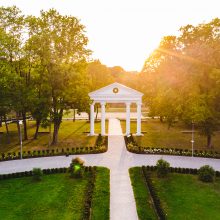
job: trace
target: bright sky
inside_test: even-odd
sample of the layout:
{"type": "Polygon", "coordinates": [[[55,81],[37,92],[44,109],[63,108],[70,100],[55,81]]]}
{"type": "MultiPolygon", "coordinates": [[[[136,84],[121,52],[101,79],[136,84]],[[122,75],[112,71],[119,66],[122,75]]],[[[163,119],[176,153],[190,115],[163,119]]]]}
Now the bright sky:
{"type": "Polygon", "coordinates": [[[179,28],[187,24],[196,24],[208,21],[216,17],[220,17],[220,0],[0,0],[0,6],[7,6],[16,5],[26,14],[39,15],[40,9],[47,10],[50,8],[55,8],[62,14],[77,16],[86,27],[87,35],[89,39],[89,47],[93,52],[93,59],[99,59],[104,64],[108,66],[120,66],[129,71],[141,70],[145,60],[149,55],[158,45],[162,37],[166,35],[178,34],[179,28]]]}

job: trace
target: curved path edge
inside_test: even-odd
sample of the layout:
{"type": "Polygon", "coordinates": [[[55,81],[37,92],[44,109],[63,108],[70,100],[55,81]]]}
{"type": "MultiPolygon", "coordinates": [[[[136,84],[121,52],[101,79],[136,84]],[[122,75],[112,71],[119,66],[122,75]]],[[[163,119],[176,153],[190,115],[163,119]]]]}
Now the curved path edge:
{"type": "MultiPolygon", "coordinates": [[[[65,156],[41,157],[37,158],[33,158],[18,160],[0,161],[0,174],[5,174],[18,172],[29,171],[35,167],[39,167],[43,169],[49,168],[53,168],[68,167],[72,159],[72,158],[79,157],[85,160],[85,166],[104,166],[108,168],[112,168],[110,164],[104,160],[106,153],[101,154],[75,155],[71,155],[67,157],[65,156]]],[[[207,158],[182,156],[162,155],[145,155],[130,153],[128,152],[130,159],[131,159],[128,164],[127,168],[129,169],[130,167],[139,166],[155,165],[158,159],[162,158],[168,161],[172,167],[193,168],[199,168],[203,165],[210,165],[216,170],[220,171],[220,159],[207,158]]]]}

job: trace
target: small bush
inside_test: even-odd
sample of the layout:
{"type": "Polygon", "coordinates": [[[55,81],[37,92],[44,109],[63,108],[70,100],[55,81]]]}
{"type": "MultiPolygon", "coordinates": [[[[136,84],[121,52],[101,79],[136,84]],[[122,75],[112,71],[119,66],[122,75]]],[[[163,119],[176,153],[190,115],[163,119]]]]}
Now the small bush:
{"type": "Polygon", "coordinates": [[[32,172],[33,178],[34,180],[38,181],[42,180],[43,172],[41,169],[42,168],[33,168],[32,172]]]}
{"type": "Polygon", "coordinates": [[[215,171],[211,166],[207,165],[200,167],[200,169],[198,171],[198,175],[200,180],[204,182],[213,182],[215,177],[215,171]]]}
{"type": "Polygon", "coordinates": [[[84,173],[84,161],[78,157],[75,158],[71,160],[73,161],[71,162],[69,170],[70,170],[70,177],[75,178],[82,178],[84,173]]]}
{"type": "Polygon", "coordinates": [[[170,172],[169,171],[170,164],[166,161],[162,159],[158,160],[156,165],[157,169],[157,173],[158,177],[163,177],[168,176],[166,175],[170,172]]]}

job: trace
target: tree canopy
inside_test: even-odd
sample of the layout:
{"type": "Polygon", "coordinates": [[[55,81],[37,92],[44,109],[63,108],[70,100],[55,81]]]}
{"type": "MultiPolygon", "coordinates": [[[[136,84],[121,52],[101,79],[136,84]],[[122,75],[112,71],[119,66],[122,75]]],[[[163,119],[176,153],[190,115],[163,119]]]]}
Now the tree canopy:
{"type": "Polygon", "coordinates": [[[220,76],[220,47],[220,19],[216,18],[210,22],[197,25],[198,26],[188,25],[180,28],[180,36],[167,36],[163,38],[159,46],[146,61],[142,71],[141,75],[147,82],[142,86],[145,88],[146,94],[152,115],[159,115],[161,119],[165,118],[170,127],[178,119],[183,121],[188,124],[192,122],[196,124],[200,131],[207,136],[207,146],[211,148],[211,137],[218,128],[220,117],[220,92],[219,88],[220,76]]]}

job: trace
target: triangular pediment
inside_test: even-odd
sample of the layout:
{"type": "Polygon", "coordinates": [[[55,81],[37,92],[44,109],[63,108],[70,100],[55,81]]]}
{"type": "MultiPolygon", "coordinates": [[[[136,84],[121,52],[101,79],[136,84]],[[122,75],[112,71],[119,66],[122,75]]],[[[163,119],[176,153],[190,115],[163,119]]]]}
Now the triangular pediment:
{"type": "Polygon", "coordinates": [[[104,87],[90,93],[89,94],[89,95],[91,98],[103,96],[104,97],[117,97],[121,96],[126,97],[142,97],[143,95],[144,94],[140,92],[131,88],[116,82],[104,87]]]}

